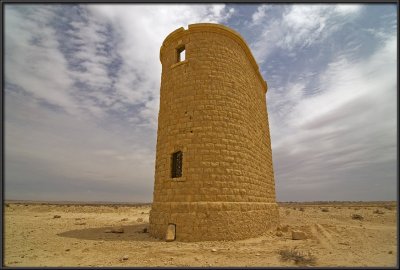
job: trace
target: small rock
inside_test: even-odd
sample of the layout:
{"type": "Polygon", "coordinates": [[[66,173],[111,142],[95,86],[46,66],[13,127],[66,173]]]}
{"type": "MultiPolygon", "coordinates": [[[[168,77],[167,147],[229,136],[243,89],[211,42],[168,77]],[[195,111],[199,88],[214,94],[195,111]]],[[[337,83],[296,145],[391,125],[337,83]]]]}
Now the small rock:
{"type": "Polygon", "coordinates": [[[143,218],[139,218],[135,221],[139,222],[143,222],[143,218]]]}
{"type": "Polygon", "coordinates": [[[391,251],[389,251],[388,254],[393,254],[393,252],[391,251]]]}
{"type": "Polygon", "coordinates": [[[283,235],[281,231],[277,231],[275,235],[279,237],[281,237],[283,235]]]}
{"type": "Polygon", "coordinates": [[[141,214],[144,214],[146,212],[141,212],[141,214]]]}
{"type": "Polygon", "coordinates": [[[125,255],[120,259],[124,260],[128,260],[129,258],[129,256],[127,255],[125,255]]]}
{"type": "Polygon", "coordinates": [[[257,256],[258,256],[262,255],[259,253],[254,254],[257,256]]]}
{"type": "Polygon", "coordinates": [[[217,250],[216,249],[212,249],[212,252],[216,252],[217,250]]]}
{"type": "Polygon", "coordinates": [[[67,252],[71,250],[69,249],[64,250],[67,252]]]}
{"type": "Polygon", "coordinates": [[[301,231],[292,230],[292,240],[303,240],[307,238],[305,233],[301,231]]]}
{"type": "Polygon", "coordinates": [[[352,217],[352,219],[359,220],[363,220],[364,219],[363,216],[362,216],[358,214],[354,214],[350,217],[352,217]]]}
{"type": "Polygon", "coordinates": [[[379,215],[384,214],[384,212],[378,209],[377,209],[372,213],[377,214],[381,214],[379,215]]]}
{"type": "Polygon", "coordinates": [[[122,219],[120,220],[122,221],[128,221],[128,218],[124,218],[122,219]]]}
{"type": "Polygon", "coordinates": [[[107,233],[124,233],[124,229],[121,227],[117,228],[114,228],[105,230],[104,232],[107,233]]]}
{"type": "Polygon", "coordinates": [[[61,218],[61,216],[59,215],[55,215],[53,216],[54,220],[56,218],[61,218]]]}
{"type": "Polygon", "coordinates": [[[281,231],[284,232],[288,232],[289,228],[289,225],[284,225],[286,226],[281,226],[281,231]]]}
{"type": "Polygon", "coordinates": [[[111,231],[111,233],[124,233],[124,229],[121,227],[117,228],[113,228],[111,231]]]}

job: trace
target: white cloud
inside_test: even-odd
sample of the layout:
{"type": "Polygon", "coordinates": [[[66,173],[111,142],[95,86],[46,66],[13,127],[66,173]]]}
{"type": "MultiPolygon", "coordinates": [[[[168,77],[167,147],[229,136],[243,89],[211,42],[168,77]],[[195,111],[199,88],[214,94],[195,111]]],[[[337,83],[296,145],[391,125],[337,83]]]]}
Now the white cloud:
{"type": "Polygon", "coordinates": [[[372,56],[369,59],[355,63],[350,62],[345,58],[340,58],[336,61],[330,64],[325,72],[320,75],[321,80],[320,87],[326,90],[321,94],[305,100],[295,109],[296,118],[303,119],[300,123],[298,119],[291,120],[295,123],[300,126],[316,121],[315,119],[329,115],[339,113],[340,108],[348,103],[363,99],[378,108],[381,103],[394,105],[391,101],[395,92],[396,82],[395,62],[396,48],[396,38],[392,37],[386,41],[385,45],[372,56]]]}
{"type": "MultiPolygon", "coordinates": [[[[353,189],[370,185],[370,192],[364,191],[356,199],[368,198],[375,199],[371,189],[382,189],[372,185],[371,170],[388,170],[388,176],[379,180],[386,188],[376,194],[386,194],[388,199],[394,199],[395,195],[390,188],[392,184],[390,179],[395,178],[396,150],[396,90],[397,86],[396,69],[396,35],[386,40],[382,47],[369,57],[356,60],[349,59],[346,54],[338,54],[335,62],[331,63],[323,73],[319,75],[320,81],[317,87],[325,90],[309,96],[302,95],[304,88],[294,85],[287,88],[287,92],[276,93],[269,96],[268,103],[278,107],[270,110],[271,128],[271,136],[276,177],[278,181],[277,185],[285,188],[280,188],[281,194],[293,193],[296,188],[304,188],[307,183],[312,184],[307,191],[322,190],[329,186],[319,189],[318,183],[324,183],[339,186],[344,190],[346,185],[352,185],[353,189]],[[279,103],[286,105],[284,114],[279,110],[279,103]],[[287,103],[282,101],[288,99],[287,103]]],[[[349,194],[342,195],[336,194],[336,199],[350,199],[349,194]]]]}
{"type": "Polygon", "coordinates": [[[260,24],[266,15],[267,10],[271,7],[268,5],[260,5],[257,9],[255,13],[253,13],[252,18],[252,25],[255,25],[260,24]]]}
{"type": "Polygon", "coordinates": [[[360,12],[362,8],[362,6],[361,5],[351,4],[339,4],[335,6],[336,12],[340,13],[342,15],[347,15],[360,12]]]}
{"type": "Polygon", "coordinates": [[[68,113],[75,113],[75,105],[68,93],[73,82],[68,75],[68,71],[64,57],[58,50],[58,43],[54,36],[55,32],[52,28],[43,26],[47,20],[51,20],[53,15],[50,9],[44,7],[32,14],[28,15],[22,14],[13,9],[8,8],[5,13],[5,81],[20,86],[35,97],[64,108],[68,113]],[[24,23],[25,20],[29,20],[30,24],[24,23]]]}
{"type": "Polygon", "coordinates": [[[321,43],[330,35],[335,31],[338,31],[343,23],[350,15],[355,16],[359,14],[362,9],[362,5],[303,5],[290,5],[283,9],[282,17],[267,18],[265,8],[258,8],[253,15],[253,22],[256,21],[258,25],[262,25],[261,32],[258,39],[251,45],[258,63],[263,63],[269,55],[279,48],[286,50],[290,53],[293,49],[299,50],[317,43],[321,43]],[[263,21],[268,19],[268,23],[263,25],[263,21]]]}

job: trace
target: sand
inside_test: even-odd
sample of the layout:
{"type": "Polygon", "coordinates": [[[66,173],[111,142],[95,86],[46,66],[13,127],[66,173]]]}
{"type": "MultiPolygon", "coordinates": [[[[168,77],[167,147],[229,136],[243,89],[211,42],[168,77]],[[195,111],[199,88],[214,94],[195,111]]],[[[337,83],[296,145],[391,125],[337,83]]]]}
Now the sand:
{"type": "Polygon", "coordinates": [[[167,266],[183,267],[188,266],[230,266],[234,267],[257,266],[265,267],[307,265],[314,266],[381,267],[386,266],[394,268],[397,264],[397,214],[396,203],[377,204],[367,203],[350,204],[338,203],[328,205],[296,204],[280,204],[280,222],[282,227],[289,225],[288,230],[276,229],[266,232],[260,237],[238,241],[204,242],[185,243],[181,242],[168,242],[152,238],[142,230],[148,226],[150,205],[81,205],[25,203],[7,203],[4,207],[4,247],[3,260],[5,266],[167,266]],[[302,256],[297,261],[289,256],[287,261],[282,260],[282,253],[291,251],[299,252],[302,256]],[[292,240],[291,230],[300,230],[306,234],[307,240],[292,240]],[[109,233],[113,229],[123,228],[124,233],[109,233]],[[364,220],[351,219],[353,214],[360,214],[364,220]],[[386,209],[385,205],[392,205],[391,209],[386,209]],[[306,260],[310,256],[315,259],[306,260]]]}

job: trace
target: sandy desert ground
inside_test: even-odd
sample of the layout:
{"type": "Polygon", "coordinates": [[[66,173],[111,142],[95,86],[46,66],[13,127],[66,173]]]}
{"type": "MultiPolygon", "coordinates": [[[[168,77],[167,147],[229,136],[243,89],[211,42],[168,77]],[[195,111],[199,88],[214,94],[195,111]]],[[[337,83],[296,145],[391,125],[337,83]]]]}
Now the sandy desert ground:
{"type": "Polygon", "coordinates": [[[264,233],[259,237],[240,241],[200,242],[189,243],[179,242],[167,242],[151,238],[148,233],[143,232],[148,225],[150,205],[81,205],[26,203],[8,203],[4,207],[4,266],[165,266],[169,267],[202,266],[206,267],[229,266],[262,266],[266,267],[306,265],[313,266],[385,266],[394,267],[398,264],[397,229],[397,214],[396,203],[336,203],[327,205],[291,203],[280,204],[280,219],[281,227],[264,233]],[[300,240],[292,240],[291,230],[300,230],[306,233],[308,239],[300,240]],[[124,233],[110,233],[111,229],[123,228],[124,233]],[[362,215],[363,220],[353,219],[352,214],[362,215]]]}

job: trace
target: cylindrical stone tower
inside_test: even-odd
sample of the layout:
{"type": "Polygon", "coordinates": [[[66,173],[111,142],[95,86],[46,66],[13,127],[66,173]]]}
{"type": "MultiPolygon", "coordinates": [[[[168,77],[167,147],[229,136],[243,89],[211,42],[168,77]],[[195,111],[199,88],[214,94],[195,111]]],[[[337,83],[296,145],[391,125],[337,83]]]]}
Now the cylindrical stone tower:
{"type": "Polygon", "coordinates": [[[201,23],[189,25],[188,30],[181,28],[169,34],[164,41],[160,51],[162,71],[155,172],[155,181],[149,231],[152,236],[165,239],[168,230],[172,229],[168,237],[180,241],[235,240],[257,236],[278,225],[279,221],[278,210],[275,197],[275,188],[266,100],[267,85],[260,74],[258,67],[244,39],[236,32],[224,26],[216,24],[201,23]]]}

